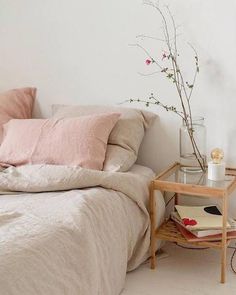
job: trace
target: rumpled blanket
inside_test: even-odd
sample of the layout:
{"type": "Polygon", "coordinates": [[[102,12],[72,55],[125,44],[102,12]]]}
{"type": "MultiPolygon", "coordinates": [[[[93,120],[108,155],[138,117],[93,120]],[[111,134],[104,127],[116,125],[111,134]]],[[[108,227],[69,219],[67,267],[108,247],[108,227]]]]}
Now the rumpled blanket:
{"type": "MultiPolygon", "coordinates": [[[[148,185],[154,174],[150,169],[136,165],[128,172],[124,173],[96,171],[75,167],[44,165],[29,165],[16,168],[10,167],[0,172],[0,295],[62,295],[117,295],[121,292],[125,279],[126,271],[134,269],[147,258],[150,239],[149,217],[147,208],[148,202],[148,185]],[[4,211],[7,217],[1,221],[4,211]]],[[[164,201],[159,198],[162,207],[164,201]]]]}

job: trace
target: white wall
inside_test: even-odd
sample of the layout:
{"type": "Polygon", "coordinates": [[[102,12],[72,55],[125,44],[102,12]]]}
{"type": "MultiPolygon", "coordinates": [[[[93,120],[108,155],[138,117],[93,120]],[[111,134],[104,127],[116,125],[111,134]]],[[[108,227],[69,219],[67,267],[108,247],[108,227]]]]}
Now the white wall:
{"type": "MultiPolygon", "coordinates": [[[[167,104],[175,104],[177,96],[172,86],[158,75],[147,77],[140,76],[138,72],[146,73],[151,69],[144,64],[146,57],[139,49],[131,48],[127,45],[136,42],[135,36],[141,34],[158,35],[160,26],[159,17],[152,8],[141,5],[143,0],[107,0],[93,1],[71,0],[43,0],[39,1],[25,0],[0,0],[0,90],[30,85],[38,87],[38,106],[37,115],[49,116],[51,103],[106,104],[115,104],[128,98],[145,97],[151,92],[158,93],[167,104]]],[[[236,0],[206,0],[163,0],[163,3],[168,3],[175,16],[177,23],[181,25],[179,41],[183,50],[183,64],[187,66],[186,75],[192,74],[189,64],[190,52],[183,44],[187,41],[191,41],[198,51],[200,58],[201,71],[193,99],[194,114],[205,116],[208,135],[208,152],[214,147],[220,146],[225,150],[227,165],[236,166],[236,65],[236,0]]],[[[178,157],[178,128],[181,122],[175,116],[158,109],[152,109],[160,115],[159,126],[156,138],[148,143],[149,152],[142,150],[141,161],[145,162],[158,171],[178,157]]],[[[145,42],[144,46],[151,47],[151,51],[158,57],[164,48],[163,44],[156,42],[145,42]]]]}

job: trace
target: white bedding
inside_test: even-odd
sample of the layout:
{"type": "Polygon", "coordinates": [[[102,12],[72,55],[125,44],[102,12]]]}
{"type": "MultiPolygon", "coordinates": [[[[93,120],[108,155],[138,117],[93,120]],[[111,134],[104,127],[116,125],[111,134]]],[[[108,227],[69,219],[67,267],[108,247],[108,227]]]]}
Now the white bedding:
{"type": "MultiPolygon", "coordinates": [[[[148,194],[148,184],[154,173],[149,169],[141,166],[135,165],[129,173],[98,172],[79,168],[37,165],[18,168],[10,168],[0,173],[0,190],[2,194],[0,198],[0,295],[32,295],[36,294],[49,295],[117,295],[121,292],[125,279],[126,271],[134,269],[147,258],[149,243],[149,221],[147,208],[148,194]],[[25,191],[29,193],[15,193],[11,191],[25,191]],[[64,189],[68,191],[60,191],[64,189]]],[[[159,208],[163,208],[163,199],[159,197],[159,208]]]]}

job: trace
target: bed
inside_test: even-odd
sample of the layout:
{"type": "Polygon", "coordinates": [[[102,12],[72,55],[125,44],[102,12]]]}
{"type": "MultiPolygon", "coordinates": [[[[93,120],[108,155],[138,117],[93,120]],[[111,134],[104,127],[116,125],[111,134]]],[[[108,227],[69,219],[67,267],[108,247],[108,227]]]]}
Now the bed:
{"type": "MultiPolygon", "coordinates": [[[[53,118],[45,119],[31,119],[32,108],[36,93],[35,88],[25,88],[10,91],[0,96],[0,140],[0,295],[118,295],[122,290],[127,272],[136,268],[149,257],[150,227],[148,210],[149,184],[154,175],[153,171],[147,167],[135,164],[139,148],[147,128],[155,116],[142,110],[95,106],[54,106],[53,118]]],[[[158,223],[164,218],[165,205],[161,193],[157,193],[158,223]]]]}
{"type": "MultiPolygon", "coordinates": [[[[0,197],[0,277],[1,295],[56,294],[78,295],[97,294],[105,295],[120,294],[124,283],[126,272],[134,269],[148,257],[149,237],[149,221],[147,208],[148,194],[148,183],[153,176],[153,172],[148,168],[135,164],[128,173],[92,172],[88,170],[68,167],[56,167],[37,165],[33,167],[28,166],[17,168],[12,167],[0,175],[0,189],[3,193],[0,197]],[[27,193],[13,193],[12,190],[26,191],[27,193]],[[51,190],[51,192],[42,192],[46,190],[51,190]],[[76,190],[75,186],[82,187],[76,190]],[[49,178],[51,185],[47,184],[49,178]]],[[[164,211],[163,199],[159,196],[158,206],[164,211]]]]}

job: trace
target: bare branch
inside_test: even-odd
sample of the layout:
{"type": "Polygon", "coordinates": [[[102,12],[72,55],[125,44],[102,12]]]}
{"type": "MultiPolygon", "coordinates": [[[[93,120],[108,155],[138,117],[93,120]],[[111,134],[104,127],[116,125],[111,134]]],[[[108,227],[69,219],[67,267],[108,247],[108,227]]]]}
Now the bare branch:
{"type": "Polygon", "coordinates": [[[155,37],[142,34],[136,36],[137,39],[140,38],[153,39],[159,41],[166,42],[164,41],[166,40],[155,37]]]}
{"type": "Polygon", "coordinates": [[[138,47],[138,48],[142,49],[151,60],[154,64],[155,63],[162,71],[163,68],[152,56],[144,47],[137,43],[135,44],[130,44],[130,46],[138,47]]]}
{"type": "Polygon", "coordinates": [[[176,109],[175,107],[171,106],[165,105],[153,97],[149,97],[149,100],[139,99],[129,99],[123,102],[119,104],[123,104],[128,102],[131,103],[136,102],[140,103],[140,102],[145,104],[146,107],[149,107],[149,105],[153,105],[162,107],[164,109],[168,112],[173,112],[179,116],[184,120],[184,116],[182,112],[177,110],[176,109]],[[151,101],[152,98],[155,101],[151,101]]]}
{"type": "Polygon", "coordinates": [[[173,106],[169,106],[164,104],[152,94],[148,99],[134,99],[126,100],[126,102],[138,102],[145,103],[146,106],[153,105],[158,105],[168,111],[176,113],[180,117],[181,117],[186,125],[187,130],[191,143],[194,154],[202,170],[205,171],[205,158],[202,156],[195,139],[194,134],[191,105],[190,106],[190,101],[195,85],[197,75],[199,71],[199,61],[197,53],[194,47],[190,43],[189,46],[193,49],[195,56],[195,70],[192,83],[190,84],[184,77],[183,72],[178,62],[179,56],[177,40],[177,32],[178,26],[176,26],[175,19],[168,6],[165,6],[167,13],[167,17],[159,6],[159,2],[157,4],[150,0],[145,0],[143,4],[153,8],[157,11],[161,19],[163,26],[163,33],[164,39],[146,35],[139,35],[135,38],[151,39],[163,42],[166,44],[168,52],[163,58],[170,62],[170,66],[162,65],[161,61],[155,59],[149,51],[139,43],[130,45],[140,48],[147,56],[151,60],[147,60],[147,64],[152,63],[157,65],[160,71],[156,71],[146,74],[138,73],[143,76],[151,76],[160,72],[166,75],[166,76],[175,86],[179,97],[182,110],[180,111],[173,106]],[[169,27],[169,19],[171,23],[171,27],[169,27]]]}
{"type": "MultiPolygon", "coordinates": [[[[158,38],[156,37],[143,34],[139,34],[141,35],[137,35],[136,38],[139,39],[139,38],[142,39],[151,39],[163,42],[167,42],[166,41],[165,39],[158,38]]],[[[178,37],[182,34],[176,34],[176,37],[178,37]]],[[[174,38],[170,38],[171,41],[175,39],[174,38]]]]}
{"type": "Polygon", "coordinates": [[[147,73],[147,74],[139,72],[138,73],[139,75],[144,76],[152,76],[156,74],[160,74],[162,72],[160,71],[154,71],[156,72],[147,73]]]}
{"type": "Polygon", "coordinates": [[[169,7],[168,6],[167,4],[166,6],[165,6],[168,12],[171,19],[174,32],[174,40],[175,54],[175,58],[177,61],[177,54],[178,56],[177,51],[177,30],[174,18],[171,12],[170,11],[169,7]]]}

